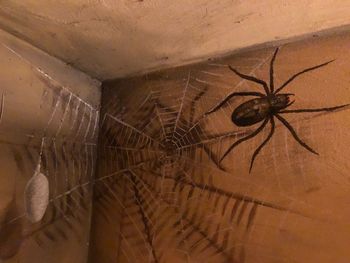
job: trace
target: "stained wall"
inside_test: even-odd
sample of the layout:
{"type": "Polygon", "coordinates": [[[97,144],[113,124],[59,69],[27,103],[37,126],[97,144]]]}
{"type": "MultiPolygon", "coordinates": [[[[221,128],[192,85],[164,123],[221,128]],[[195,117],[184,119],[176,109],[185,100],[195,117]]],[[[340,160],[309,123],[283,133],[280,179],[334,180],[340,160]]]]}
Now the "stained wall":
{"type": "MultiPolygon", "coordinates": [[[[350,256],[348,246],[350,241],[349,224],[349,170],[350,118],[348,105],[332,111],[306,112],[286,112],[279,114],[285,121],[275,117],[262,128],[262,122],[242,127],[232,124],[231,114],[240,104],[254,97],[234,96],[212,114],[206,114],[232,92],[265,92],[263,85],[242,78],[229,69],[228,64],[240,72],[263,80],[270,86],[270,66],[276,46],[238,54],[189,66],[175,68],[138,77],[104,83],[102,100],[100,140],[98,159],[98,171],[96,180],[90,256],[90,262],[108,263],[141,262],[267,262],[347,262],[350,256]],[[260,149],[250,173],[252,155],[260,149]],[[223,159],[224,154],[233,145],[238,145],[223,159]]],[[[274,90],[288,83],[281,93],[292,93],[289,98],[295,102],[287,110],[327,108],[350,103],[350,62],[350,34],[346,33],[281,45],[274,64],[274,90]],[[295,74],[309,68],[307,72],[295,74]],[[322,66],[309,69],[327,62],[322,66]]]]}
{"type": "MultiPolygon", "coordinates": [[[[0,31],[0,118],[0,262],[5,263],[19,262],[24,263],[86,263],[89,243],[90,221],[91,215],[92,179],[94,174],[96,155],[96,142],[98,131],[100,96],[100,83],[88,76],[7,33],[0,31]],[[44,217],[39,222],[33,223],[29,220],[25,204],[28,198],[24,193],[30,184],[35,192],[46,191],[42,183],[30,183],[34,175],[37,170],[47,178],[49,185],[49,202],[44,217]]],[[[40,207],[42,199],[31,201],[32,207],[40,207]]]]}

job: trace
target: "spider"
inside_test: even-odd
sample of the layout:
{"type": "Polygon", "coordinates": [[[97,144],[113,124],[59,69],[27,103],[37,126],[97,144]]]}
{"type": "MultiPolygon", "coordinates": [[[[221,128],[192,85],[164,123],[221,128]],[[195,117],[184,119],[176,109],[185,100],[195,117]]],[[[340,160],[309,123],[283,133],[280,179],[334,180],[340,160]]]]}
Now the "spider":
{"type": "Polygon", "coordinates": [[[289,130],[295,140],[303,147],[312,153],[318,155],[318,153],[300,139],[291,124],[279,114],[292,113],[315,112],[333,111],[349,105],[349,104],[326,108],[304,109],[285,110],[295,102],[290,100],[290,96],[295,95],[291,93],[279,93],[297,77],[305,73],[325,66],[334,61],[333,60],[311,67],[305,69],[295,74],[275,90],[274,81],[274,64],[279,48],[277,48],[272,57],[270,64],[270,80],[269,85],[263,80],[252,76],[241,73],[230,65],[228,66],[230,70],[240,77],[246,80],[257,83],[263,87],[265,93],[251,91],[243,92],[234,92],[230,94],[222,101],[206,113],[206,115],[214,112],[221,108],[224,104],[234,97],[241,96],[252,96],[259,97],[247,101],[238,106],[233,112],[231,116],[231,119],[234,124],[241,127],[244,126],[250,126],[260,122],[263,122],[255,131],[233,143],[225,152],[219,161],[219,163],[237,146],[243,142],[251,139],[261,132],[270,121],[271,128],[270,132],[266,138],[257,148],[254,152],[251,159],[249,173],[251,172],[255,159],[264,146],[267,144],[273,135],[275,130],[275,117],[289,130]]]}

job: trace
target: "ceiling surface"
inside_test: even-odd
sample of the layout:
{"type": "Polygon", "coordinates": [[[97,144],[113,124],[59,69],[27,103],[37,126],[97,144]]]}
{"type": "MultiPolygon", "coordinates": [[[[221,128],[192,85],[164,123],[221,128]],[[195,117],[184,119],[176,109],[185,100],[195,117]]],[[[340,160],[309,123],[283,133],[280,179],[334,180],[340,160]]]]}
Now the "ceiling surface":
{"type": "Polygon", "coordinates": [[[277,40],[281,40],[350,24],[350,0],[286,0],[282,1],[274,0],[261,1],[257,0],[246,1],[240,0],[198,0],[194,1],[146,0],[121,1],[107,0],[61,0],[55,1],[31,0],[24,0],[0,1],[0,27],[100,80],[112,79],[178,65],[191,63],[208,57],[219,56],[234,50],[277,40]]]}

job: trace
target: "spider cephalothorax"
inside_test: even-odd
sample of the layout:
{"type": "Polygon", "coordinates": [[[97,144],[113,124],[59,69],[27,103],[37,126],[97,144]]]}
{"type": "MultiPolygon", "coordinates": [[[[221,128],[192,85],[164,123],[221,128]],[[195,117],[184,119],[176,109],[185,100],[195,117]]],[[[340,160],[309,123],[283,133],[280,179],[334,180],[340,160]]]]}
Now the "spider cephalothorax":
{"type": "Polygon", "coordinates": [[[283,118],[280,114],[291,113],[314,112],[331,111],[350,105],[348,104],[325,108],[286,110],[294,101],[290,102],[291,93],[280,93],[287,85],[300,75],[324,66],[332,62],[333,60],[305,69],[293,75],[283,84],[275,90],[274,83],[274,63],[279,49],[277,48],[271,60],[270,67],[270,81],[269,86],[265,81],[252,76],[243,74],[230,66],[229,67],[233,72],[242,78],[256,83],[260,85],[264,88],[265,93],[252,91],[244,92],[234,92],[230,94],[222,101],[212,109],[205,114],[213,113],[219,109],[233,97],[244,96],[252,96],[259,97],[247,101],[238,106],[233,112],[231,118],[233,123],[239,126],[249,126],[263,121],[263,123],[252,133],[238,140],[231,145],[220,159],[220,162],[239,144],[254,137],[264,129],[269,121],[271,125],[271,129],[269,135],[255,151],[252,157],[249,171],[251,171],[255,158],[261,150],[268,142],[271,138],[275,130],[275,125],[274,116],[289,130],[296,141],[302,146],[314,154],[319,154],[299,138],[294,129],[287,120],[283,118]]]}

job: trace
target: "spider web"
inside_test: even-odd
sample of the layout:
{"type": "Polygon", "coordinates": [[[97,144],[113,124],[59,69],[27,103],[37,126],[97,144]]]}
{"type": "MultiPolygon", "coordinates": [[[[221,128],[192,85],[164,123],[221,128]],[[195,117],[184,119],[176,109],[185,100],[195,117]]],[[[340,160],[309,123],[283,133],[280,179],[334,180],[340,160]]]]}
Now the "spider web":
{"type": "Polygon", "coordinates": [[[26,257],[37,262],[62,262],[62,255],[57,255],[57,250],[63,243],[68,251],[80,245],[82,258],[87,254],[86,244],[89,240],[92,192],[93,181],[95,174],[95,163],[96,159],[99,116],[99,108],[73,92],[71,87],[65,85],[58,81],[24,55],[25,51],[2,44],[5,49],[14,57],[14,65],[20,64],[19,75],[24,78],[23,86],[2,89],[1,114],[1,141],[3,149],[10,153],[11,159],[16,165],[16,170],[8,170],[15,179],[15,187],[12,200],[4,213],[4,219],[0,227],[0,262],[7,262],[23,248],[26,257]],[[39,223],[30,223],[26,216],[23,200],[24,188],[33,175],[38,166],[49,182],[49,203],[43,218],[39,223]],[[27,119],[20,123],[22,112],[31,123],[26,123],[27,119]],[[21,98],[30,98],[20,105],[21,98]],[[26,85],[31,86],[30,82],[36,84],[25,90],[26,85]],[[27,68],[31,73],[28,81],[27,68]]]}
{"type": "MultiPolygon", "coordinates": [[[[347,167],[328,162],[322,165],[307,153],[301,151],[285,129],[277,125],[275,134],[269,145],[259,155],[252,174],[248,174],[249,161],[252,153],[267,135],[268,130],[236,149],[219,165],[218,160],[231,144],[253,131],[256,127],[238,129],[230,121],[232,111],[245,100],[239,98],[232,100],[217,112],[210,115],[203,114],[233,91],[259,90],[259,88],[236,77],[227,68],[228,63],[245,73],[262,78],[267,76],[268,63],[274,51],[267,50],[215,61],[196,66],[174,69],[138,78],[122,80],[105,85],[100,122],[99,109],[72,92],[70,87],[58,82],[44,70],[34,65],[12,48],[6,47],[29,65],[35,78],[43,84],[30,91],[40,97],[41,104],[37,113],[38,119],[44,120],[36,129],[17,132],[6,128],[11,121],[8,117],[12,105],[17,105],[7,90],[2,91],[0,122],[3,142],[8,148],[19,172],[14,199],[21,200],[25,183],[29,181],[40,160],[41,170],[48,178],[50,187],[50,202],[43,220],[37,224],[31,224],[26,220],[23,207],[16,201],[11,203],[0,229],[0,236],[29,244],[43,255],[47,255],[62,243],[74,249],[75,243],[87,247],[92,195],[94,186],[94,207],[90,256],[94,262],[288,262],[288,251],[277,251],[280,233],[290,231],[293,238],[301,237],[291,231],[306,221],[309,228],[325,215],[328,220],[333,211],[309,204],[299,197],[300,193],[317,187],[320,179],[309,175],[310,169],[317,167],[316,173],[329,166],[344,173],[348,171],[347,167]],[[283,171],[290,169],[296,176],[292,177],[283,171]],[[98,133],[100,137],[98,155],[96,142],[98,133]],[[95,178],[95,160],[98,156],[97,173],[95,178]]],[[[289,119],[298,133],[308,140],[314,138],[314,130],[325,122],[322,114],[310,116],[303,115],[289,119]],[[304,125],[312,118],[312,124],[304,125]]],[[[344,178],[328,178],[322,185],[332,181],[344,189],[350,185],[344,178]]],[[[318,80],[319,76],[308,75],[311,83],[318,80]]],[[[340,126],[335,119],[327,118],[328,123],[340,126]]],[[[282,83],[278,74],[275,81],[282,83]]],[[[304,103],[303,98],[298,98],[299,103],[304,103]]]]}
{"type": "MultiPolygon", "coordinates": [[[[269,50],[234,59],[225,59],[187,68],[179,68],[138,78],[105,84],[102,114],[99,166],[95,187],[96,192],[94,217],[97,217],[94,227],[99,233],[94,245],[104,250],[104,257],[97,252],[96,259],[117,262],[268,262],[274,260],[283,263],[288,255],[271,250],[269,244],[285,225],[294,219],[312,222],[313,207],[298,198],[300,192],[313,187],[313,183],[305,178],[305,168],[299,168],[303,183],[297,183],[296,179],[282,177],[283,171],[276,168],[290,165],[294,145],[290,135],[278,125],[270,147],[261,152],[252,175],[248,174],[248,163],[254,150],[268,134],[268,130],[236,150],[219,166],[218,159],[233,142],[252,132],[256,128],[236,129],[230,121],[231,113],[243,100],[237,99],[231,101],[222,109],[211,115],[204,114],[231,92],[256,89],[260,88],[234,76],[226,67],[229,63],[245,74],[267,76],[267,67],[274,51],[269,50]],[[286,164],[277,164],[282,155],[286,164]],[[111,230],[114,234],[113,238],[105,238],[111,230]],[[106,248],[114,244],[109,256],[106,248]]],[[[302,116],[300,121],[291,121],[298,131],[304,120],[311,118],[302,116]]],[[[312,131],[303,125],[303,136],[311,138],[312,131]]],[[[299,155],[300,166],[308,164],[299,155]]],[[[309,163],[314,160],[306,157],[309,163]]],[[[305,157],[308,153],[300,154],[305,157]]]]}

